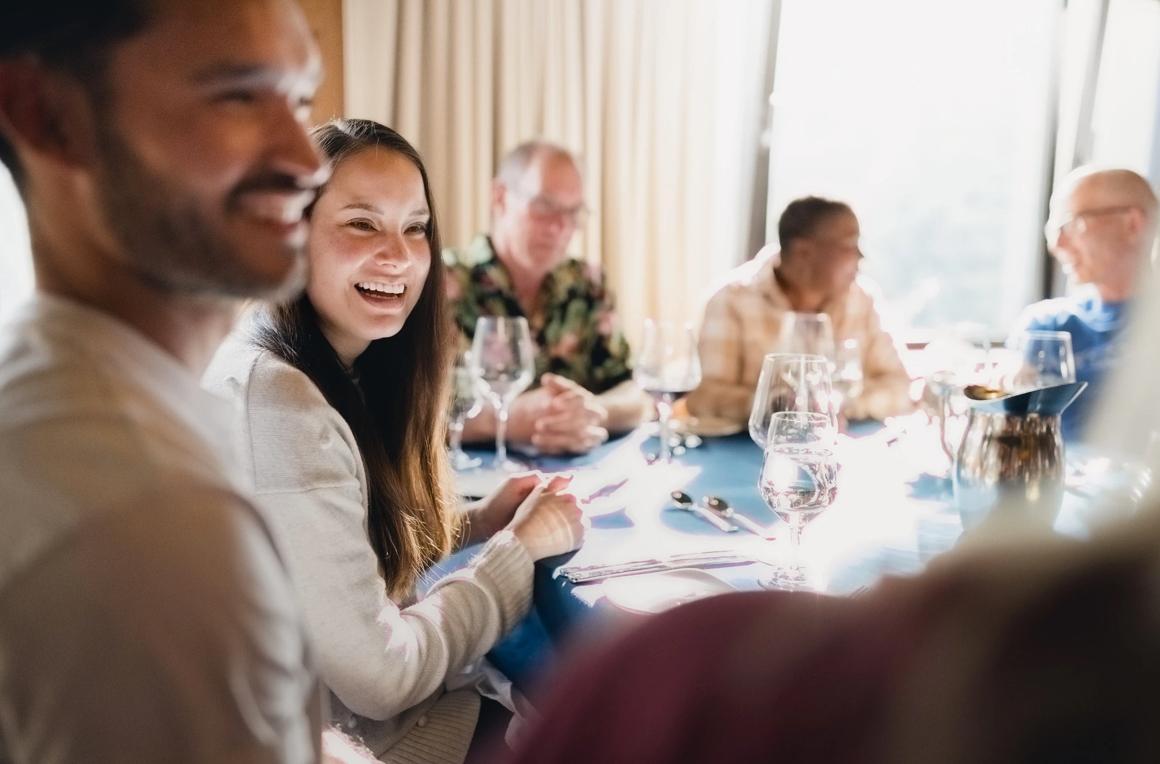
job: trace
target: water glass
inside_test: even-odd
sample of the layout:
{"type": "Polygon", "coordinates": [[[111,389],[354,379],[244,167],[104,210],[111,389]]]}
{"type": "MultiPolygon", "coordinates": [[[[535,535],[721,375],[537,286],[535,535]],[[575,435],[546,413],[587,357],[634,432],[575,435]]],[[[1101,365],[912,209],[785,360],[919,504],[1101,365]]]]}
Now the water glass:
{"type": "Polygon", "coordinates": [[[659,461],[668,463],[672,460],[670,420],[674,403],[697,387],[701,380],[701,370],[695,334],[690,324],[654,320],[650,319],[645,322],[643,342],[634,367],[634,381],[654,399],[658,411],[660,446],[659,461]]]}
{"type": "Polygon", "coordinates": [[[1011,392],[1017,392],[1050,386],[1075,382],[1077,377],[1070,333],[1059,331],[1028,331],[1016,334],[1009,338],[1007,346],[1015,357],[1016,368],[1005,384],[1011,392]]]}
{"type": "Polygon", "coordinates": [[[782,318],[776,352],[812,355],[819,355],[832,360],[835,355],[835,347],[833,327],[829,316],[824,313],[787,312],[782,318]]]}
{"type": "Polygon", "coordinates": [[[482,317],[477,320],[471,353],[471,369],[484,395],[496,410],[496,445],[495,468],[508,472],[522,471],[527,467],[507,457],[506,434],[511,402],[533,382],[535,367],[535,351],[527,321],[524,317],[482,317]]]}
{"type": "Polygon", "coordinates": [[[478,415],[482,408],[483,401],[480,393],[477,379],[472,369],[470,352],[457,354],[453,368],[452,377],[451,403],[448,426],[449,457],[452,469],[462,472],[480,466],[481,460],[470,456],[462,448],[462,438],[466,420],[478,415]]]}
{"type": "Polygon", "coordinates": [[[833,415],[830,362],[822,356],[787,353],[773,353],[765,356],[755,392],[748,424],[750,438],[763,449],[766,445],[772,414],[783,411],[797,411],[833,415]]]}
{"type": "Polygon", "coordinates": [[[800,544],[802,531],[808,523],[832,505],[836,497],[839,467],[836,451],[836,432],[832,417],[825,414],[794,411],[773,413],[759,483],[760,492],[768,507],[786,523],[790,531],[791,561],[775,569],[772,575],[760,583],[768,588],[797,590],[810,588],[808,577],[800,562],[800,544]]]}

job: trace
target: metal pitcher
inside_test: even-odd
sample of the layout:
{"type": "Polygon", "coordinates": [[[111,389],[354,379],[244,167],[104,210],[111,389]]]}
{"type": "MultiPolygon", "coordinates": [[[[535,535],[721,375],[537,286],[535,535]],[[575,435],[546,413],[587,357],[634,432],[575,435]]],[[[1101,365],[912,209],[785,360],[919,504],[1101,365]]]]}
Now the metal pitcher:
{"type": "Polygon", "coordinates": [[[1086,382],[1057,385],[1009,395],[988,388],[969,386],[965,389],[969,409],[966,427],[954,461],[953,482],[955,499],[965,531],[970,531],[987,519],[989,525],[1010,522],[1028,523],[1049,527],[1053,524],[1061,506],[1064,493],[1065,459],[1060,415],[1086,389],[1086,382]]]}

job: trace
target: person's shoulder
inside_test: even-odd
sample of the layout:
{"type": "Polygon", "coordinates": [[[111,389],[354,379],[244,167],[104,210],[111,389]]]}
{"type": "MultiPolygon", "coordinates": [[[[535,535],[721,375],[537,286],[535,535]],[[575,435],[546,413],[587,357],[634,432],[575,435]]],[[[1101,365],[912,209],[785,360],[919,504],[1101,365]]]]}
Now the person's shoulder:
{"type": "Polygon", "coordinates": [[[1060,297],[1038,301],[1027,306],[1021,313],[1016,322],[1017,329],[1023,331],[1045,330],[1050,331],[1062,329],[1070,320],[1074,320],[1081,312],[1080,302],[1074,297],[1060,297]]]}
{"type": "Polygon", "coordinates": [[[259,345],[246,333],[238,333],[227,339],[213,359],[203,378],[204,386],[212,392],[228,397],[243,405],[248,413],[263,409],[292,410],[301,413],[329,405],[319,389],[305,373],[270,350],[259,345]]]}
{"type": "Polygon", "coordinates": [[[469,271],[477,266],[485,264],[493,260],[495,256],[489,236],[484,233],[478,233],[466,247],[447,247],[442,250],[441,256],[444,266],[453,270],[464,270],[469,271]]]}

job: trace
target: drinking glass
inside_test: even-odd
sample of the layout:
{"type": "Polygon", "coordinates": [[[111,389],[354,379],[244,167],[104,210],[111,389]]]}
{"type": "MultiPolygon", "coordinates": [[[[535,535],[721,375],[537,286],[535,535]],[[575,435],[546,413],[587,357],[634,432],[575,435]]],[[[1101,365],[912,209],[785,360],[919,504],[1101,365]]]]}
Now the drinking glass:
{"type": "Polygon", "coordinates": [[[863,388],[864,374],[861,359],[861,350],[858,340],[853,338],[847,338],[837,345],[834,360],[834,370],[832,376],[832,384],[834,391],[834,415],[841,413],[843,407],[847,402],[860,396],[863,388]]]}
{"type": "Polygon", "coordinates": [[[964,390],[969,384],[993,386],[999,383],[995,356],[987,327],[979,323],[962,322],[940,330],[923,351],[921,361],[926,370],[924,391],[921,405],[933,422],[937,423],[941,445],[952,465],[965,422],[968,406],[964,390]]]}
{"type": "Polygon", "coordinates": [[[506,434],[511,402],[532,383],[534,372],[534,349],[527,320],[522,317],[480,317],[476,324],[471,353],[471,370],[485,396],[496,410],[496,446],[495,467],[501,471],[514,472],[524,470],[525,466],[508,458],[506,443],[506,434]]]}
{"type": "Polygon", "coordinates": [[[776,352],[812,355],[818,355],[831,359],[835,357],[835,346],[833,329],[829,316],[823,313],[787,312],[782,319],[776,352]]]}
{"type": "Polygon", "coordinates": [[[810,521],[832,505],[836,497],[839,466],[836,454],[836,431],[832,418],[825,414],[796,411],[789,411],[772,414],[759,485],[763,501],[790,527],[791,561],[775,569],[771,576],[760,583],[767,588],[790,589],[810,589],[808,578],[800,562],[800,542],[803,529],[810,521]]]}
{"type": "Polygon", "coordinates": [[[695,333],[689,324],[648,319],[645,324],[643,342],[634,369],[634,381],[654,399],[658,411],[660,446],[659,460],[666,463],[672,461],[670,420],[674,403],[697,387],[701,380],[701,370],[695,333]]]}
{"type": "Polygon", "coordinates": [[[449,456],[452,469],[459,471],[466,471],[479,466],[482,461],[478,458],[472,457],[462,450],[462,437],[466,420],[476,416],[482,408],[482,401],[476,376],[472,369],[470,351],[461,353],[456,356],[452,377],[451,406],[448,426],[449,456]]]}
{"type": "Polygon", "coordinates": [[[822,356],[787,353],[772,353],[765,356],[756,389],[748,423],[749,434],[756,445],[765,448],[772,414],[782,411],[797,411],[833,415],[830,362],[822,356]]]}
{"type": "Polygon", "coordinates": [[[1007,341],[1007,346],[1014,356],[1016,367],[1005,384],[1011,391],[1017,392],[1055,385],[1076,382],[1075,363],[1070,333],[1058,331],[1026,331],[1014,335],[1007,341]]]}

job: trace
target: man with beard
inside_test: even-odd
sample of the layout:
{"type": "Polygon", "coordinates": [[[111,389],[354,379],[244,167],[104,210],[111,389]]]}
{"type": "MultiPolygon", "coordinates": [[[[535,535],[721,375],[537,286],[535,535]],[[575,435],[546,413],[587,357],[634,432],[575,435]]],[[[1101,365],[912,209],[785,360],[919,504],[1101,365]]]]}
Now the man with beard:
{"type": "Polygon", "coordinates": [[[201,372],[230,325],[238,297],[277,296],[302,286],[305,225],[302,215],[326,172],[303,127],[320,74],[319,55],[300,11],[288,0],[109,0],[105,2],[6,3],[0,28],[0,156],[18,185],[28,213],[38,292],[0,334],[0,761],[309,761],[319,756],[319,698],[288,581],[267,532],[231,474],[230,409],[198,388],[201,372]]]}

